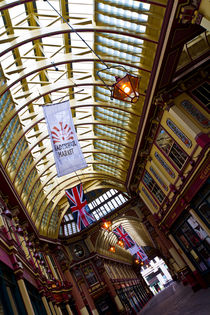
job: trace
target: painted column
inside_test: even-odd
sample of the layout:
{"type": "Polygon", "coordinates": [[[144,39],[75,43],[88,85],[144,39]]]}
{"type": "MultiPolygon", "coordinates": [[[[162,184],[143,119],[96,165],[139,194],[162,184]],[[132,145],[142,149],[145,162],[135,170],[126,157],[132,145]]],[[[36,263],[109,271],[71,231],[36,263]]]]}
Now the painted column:
{"type": "Polygon", "coordinates": [[[52,272],[53,275],[55,279],[58,279],[58,276],[54,268],[54,266],[53,266],[51,261],[49,257],[46,255],[46,257],[49,267],[52,272]]]}
{"type": "Polygon", "coordinates": [[[51,315],[51,313],[47,300],[45,296],[42,296],[42,301],[44,305],[47,315],[51,315]]]}
{"type": "Polygon", "coordinates": [[[192,209],[190,209],[189,212],[199,224],[207,234],[209,237],[210,235],[210,231],[206,225],[201,219],[196,212],[192,209]]]}
{"type": "Polygon", "coordinates": [[[174,247],[170,247],[172,248],[169,248],[169,251],[171,255],[177,264],[180,268],[181,269],[185,268],[186,266],[186,265],[180,256],[177,252],[175,248],[174,247]]]}
{"type": "Polygon", "coordinates": [[[81,314],[82,315],[89,315],[88,311],[81,296],[80,292],[76,285],[74,280],[69,270],[63,271],[67,281],[69,281],[72,285],[72,295],[81,314]]]}
{"type": "Polygon", "coordinates": [[[23,279],[19,279],[18,281],[17,279],[17,283],[23,300],[27,313],[31,315],[35,315],[31,302],[30,298],[28,294],[28,292],[23,279]]]}
{"type": "Polygon", "coordinates": [[[70,307],[69,304],[66,304],[66,309],[69,315],[73,315],[73,312],[72,312],[70,307]]]}
{"type": "Polygon", "coordinates": [[[111,295],[113,298],[116,304],[117,308],[119,311],[123,311],[124,309],[124,308],[119,298],[111,281],[106,272],[105,270],[102,275],[107,286],[111,295]]]}
{"type": "Polygon", "coordinates": [[[169,236],[169,237],[172,243],[173,243],[177,250],[183,258],[191,270],[191,271],[195,271],[195,267],[194,266],[190,261],[181,248],[174,238],[170,233],[169,236]]]}
{"type": "Polygon", "coordinates": [[[57,315],[62,315],[62,313],[60,307],[55,304],[54,307],[57,315]]]}
{"type": "Polygon", "coordinates": [[[90,295],[85,283],[83,282],[85,281],[81,280],[81,287],[86,299],[91,311],[93,315],[97,315],[99,314],[96,308],[93,300],[91,295],[90,295]]]}
{"type": "Polygon", "coordinates": [[[49,301],[49,305],[52,313],[53,315],[57,315],[56,314],[52,301],[49,301]]]}

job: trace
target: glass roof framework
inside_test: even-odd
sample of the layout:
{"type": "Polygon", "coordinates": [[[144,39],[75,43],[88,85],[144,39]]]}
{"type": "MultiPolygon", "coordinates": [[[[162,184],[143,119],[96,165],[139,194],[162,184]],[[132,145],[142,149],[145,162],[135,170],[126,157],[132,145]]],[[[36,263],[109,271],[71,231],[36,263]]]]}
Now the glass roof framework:
{"type": "Polygon", "coordinates": [[[102,188],[125,191],[125,182],[144,102],[146,89],[148,85],[167,1],[160,0],[150,5],[144,1],[112,0],[97,1],[91,0],[72,1],[62,0],[50,0],[51,4],[62,14],[111,69],[100,73],[109,86],[114,83],[116,75],[124,75],[123,65],[129,73],[141,76],[140,87],[140,100],[135,105],[110,99],[110,93],[96,75],[96,71],[101,70],[104,66],[76,34],[72,32],[67,24],[62,21],[45,0],[33,1],[27,0],[19,2],[13,0],[6,2],[2,0],[0,4],[1,15],[0,20],[0,73],[1,77],[0,96],[1,141],[0,146],[0,158],[4,168],[40,234],[53,238],[58,236],[60,223],[68,207],[65,190],[77,184],[81,181],[87,191],[102,188]],[[85,169],[57,179],[54,160],[43,114],[42,105],[54,102],[59,102],[69,99],[78,136],[88,167],[85,169]]]}
{"type": "MultiPolygon", "coordinates": [[[[111,189],[103,193],[98,197],[90,202],[88,204],[90,211],[90,212],[95,219],[97,221],[101,219],[103,217],[107,215],[121,206],[129,200],[129,198],[127,194],[123,194],[118,191],[114,189],[111,189]]],[[[61,225],[60,224],[59,235],[62,237],[66,237],[78,232],[77,226],[75,222],[72,214],[70,209],[68,209],[68,210],[64,216],[61,225]]]]}

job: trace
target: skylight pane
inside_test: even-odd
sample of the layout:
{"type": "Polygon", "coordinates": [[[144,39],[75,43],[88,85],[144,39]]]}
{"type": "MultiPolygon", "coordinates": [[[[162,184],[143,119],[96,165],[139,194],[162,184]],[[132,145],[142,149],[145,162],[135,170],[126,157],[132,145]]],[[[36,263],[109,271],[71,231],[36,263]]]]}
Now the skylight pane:
{"type": "Polygon", "coordinates": [[[107,203],[110,208],[110,212],[111,211],[115,208],[114,207],[111,201],[107,201],[109,202],[107,203]]]}
{"type": "Polygon", "coordinates": [[[115,199],[120,206],[122,203],[121,199],[117,196],[116,195],[115,199]]]}
{"type": "Polygon", "coordinates": [[[112,202],[115,208],[119,207],[118,206],[118,205],[115,200],[116,199],[112,199],[112,202]]]}

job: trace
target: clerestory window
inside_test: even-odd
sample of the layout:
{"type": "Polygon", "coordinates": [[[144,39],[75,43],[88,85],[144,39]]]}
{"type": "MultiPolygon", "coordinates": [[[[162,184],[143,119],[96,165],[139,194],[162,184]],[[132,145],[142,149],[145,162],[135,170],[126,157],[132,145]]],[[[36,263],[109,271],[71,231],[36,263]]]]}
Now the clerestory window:
{"type": "Polygon", "coordinates": [[[154,195],[159,202],[162,203],[163,199],[164,201],[165,195],[156,183],[155,181],[147,171],[146,170],[143,177],[143,181],[148,188],[150,192],[154,195]]]}

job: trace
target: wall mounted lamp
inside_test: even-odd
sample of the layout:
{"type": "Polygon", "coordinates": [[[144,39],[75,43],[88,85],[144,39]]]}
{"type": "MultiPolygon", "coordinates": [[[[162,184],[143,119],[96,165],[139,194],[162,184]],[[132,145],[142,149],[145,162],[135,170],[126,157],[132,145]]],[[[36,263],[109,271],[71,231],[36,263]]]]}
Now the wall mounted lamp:
{"type": "Polygon", "coordinates": [[[115,246],[111,245],[110,244],[109,251],[114,253],[115,251],[115,246]]]}
{"type": "Polygon", "coordinates": [[[118,240],[117,243],[120,247],[124,248],[124,244],[125,245],[123,241],[124,240],[118,240]]]}

